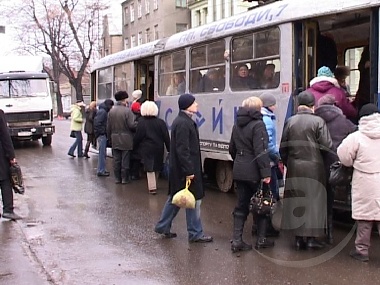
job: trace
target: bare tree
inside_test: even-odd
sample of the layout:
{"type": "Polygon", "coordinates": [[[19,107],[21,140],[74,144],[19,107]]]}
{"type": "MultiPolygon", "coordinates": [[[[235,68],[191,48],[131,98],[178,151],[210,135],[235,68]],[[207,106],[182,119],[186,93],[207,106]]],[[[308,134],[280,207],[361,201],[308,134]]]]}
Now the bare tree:
{"type": "Polygon", "coordinates": [[[58,87],[57,94],[57,99],[58,115],[62,115],[63,111],[60,90],[60,77],[63,73],[68,79],[75,91],[77,100],[83,100],[83,92],[82,79],[88,68],[89,61],[94,54],[94,52],[98,52],[99,38],[99,20],[102,13],[107,7],[101,0],[25,0],[22,3],[21,14],[16,19],[18,24],[14,24],[18,31],[22,49],[27,52],[33,54],[46,53],[51,59],[51,68],[47,70],[51,78],[58,87]]]}

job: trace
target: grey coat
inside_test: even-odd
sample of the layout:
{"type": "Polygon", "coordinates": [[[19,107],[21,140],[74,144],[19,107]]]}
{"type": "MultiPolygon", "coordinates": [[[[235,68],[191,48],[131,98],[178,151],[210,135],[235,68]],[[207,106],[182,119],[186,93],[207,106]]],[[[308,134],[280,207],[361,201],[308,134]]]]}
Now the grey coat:
{"type": "Polygon", "coordinates": [[[326,150],[332,148],[332,141],[328,130],[325,121],[321,118],[313,114],[310,110],[306,109],[299,112],[288,120],[285,125],[281,141],[280,150],[281,157],[287,168],[283,208],[283,229],[295,230],[295,235],[302,236],[318,237],[324,234],[324,230],[326,218],[326,191],[325,187],[326,181],[322,153],[322,149],[326,150]]]}
{"type": "Polygon", "coordinates": [[[125,150],[132,150],[133,146],[133,132],[136,128],[137,123],[135,122],[133,114],[129,108],[123,105],[118,102],[108,113],[107,128],[107,138],[111,140],[112,149],[125,150]]]}

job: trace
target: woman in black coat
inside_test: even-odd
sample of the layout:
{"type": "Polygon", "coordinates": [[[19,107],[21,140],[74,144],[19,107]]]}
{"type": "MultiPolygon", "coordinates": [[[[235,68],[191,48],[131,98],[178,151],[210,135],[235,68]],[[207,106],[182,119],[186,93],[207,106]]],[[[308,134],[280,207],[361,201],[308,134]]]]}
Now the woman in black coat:
{"type": "MultiPolygon", "coordinates": [[[[335,96],[327,94],[317,101],[319,107],[315,109],[315,114],[320,117],[326,122],[327,128],[329,130],[332,142],[332,147],[330,151],[324,153],[324,165],[327,179],[329,177],[331,164],[339,160],[336,152],[338,147],[344,139],[351,133],[357,130],[357,126],[352,123],[343,113],[341,109],[335,105],[335,96]]],[[[333,213],[334,191],[326,178],[327,202],[327,242],[331,245],[333,242],[333,213]]]]}
{"type": "Polygon", "coordinates": [[[84,127],[84,130],[87,135],[87,142],[85,147],[84,156],[85,158],[89,158],[88,153],[91,142],[94,146],[96,143],[96,141],[94,133],[94,120],[96,113],[97,109],[96,108],[96,102],[92,101],[89,106],[86,110],[85,113],[86,119],[84,127]]]}
{"type": "MultiPolygon", "coordinates": [[[[252,249],[251,245],[245,243],[242,239],[244,224],[249,213],[249,205],[251,197],[259,188],[261,180],[267,184],[270,182],[271,172],[270,161],[268,151],[268,144],[269,140],[265,125],[263,121],[261,112],[262,102],[258,97],[251,97],[243,101],[242,106],[238,110],[236,123],[233,128],[229,148],[230,154],[234,161],[233,170],[233,177],[237,187],[238,201],[233,213],[234,220],[233,237],[231,245],[232,252],[244,251],[252,249]]],[[[266,230],[268,222],[268,217],[259,215],[255,218],[257,222],[257,229],[258,235],[256,243],[256,249],[263,248],[272,247],[275,243],[266,239],[266,230]]]]}
{"type": "Polygon", "coordinates": [[[163,166],[164,146],[165,145],[168,153],[170,149],[170,139],[167,127],[164,121],[157,117],[158,113],[158,106],[152,101],[145,101],[141,106],[141,116],[138,122],[136,132],[133,141],[134,145],[133,146],[134,151],[138,151],[141,156],[145,171],[147,172],[148,188],[150,194],[156,194],[156,172],[161,171],[163,166]]]}

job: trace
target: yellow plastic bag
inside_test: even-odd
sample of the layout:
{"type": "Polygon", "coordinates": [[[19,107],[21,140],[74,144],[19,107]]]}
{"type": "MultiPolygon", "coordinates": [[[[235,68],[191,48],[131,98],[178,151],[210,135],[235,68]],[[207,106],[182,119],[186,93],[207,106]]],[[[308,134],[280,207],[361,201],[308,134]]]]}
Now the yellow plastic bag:
{"type": "Polygon", "coordinates": [[[191,181],[192,180],[188,179],[186,181],[186,187],[175,194],[172,199],[172,204],[174,204],[179,207],[184,208],[195,208],[195,198],[193,194],[188,189],[191,183],[191,181]]]}

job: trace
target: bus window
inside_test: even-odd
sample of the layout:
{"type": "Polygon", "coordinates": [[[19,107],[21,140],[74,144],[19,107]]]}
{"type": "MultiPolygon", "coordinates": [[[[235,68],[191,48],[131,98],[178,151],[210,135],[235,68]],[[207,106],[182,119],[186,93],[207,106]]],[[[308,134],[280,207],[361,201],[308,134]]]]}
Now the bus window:
{"type": "Polygon", "coordinates": [[[98,83],[98,93],[97,100],[102,100],[113,97],[112,96],[112,67],[110,67],[105,69],[99,70],[98,83]]]}
{"type": "Polygon", "coordinates": [[[225,69],[224,56],[225,44],[224,40],[220,40],[196,47],[191,50],[190,65],[190,91],[194,93],[211,92],[219,92],[224,91],[225,85],[225,69]]]}
{"type": "Polygon", "coordinates": [[[114,94],[115,92],[123,90],[128,92],[131,85],[132,80],[131,67],[131,63],[125,63],[123,64],[117,65],[115,66],[114,75],[114,94]]]}
{"type": "Polygon", "coordinates": [[[231,80],[230,84],[232,90],[266,89],[276,88],[279,86],[280,72],[280,58],[279,54],[280,36],[280,32],[278,28],[274,28],[272,29],[263,31],[256,33],[233,38],[231,50],[232,50],[231,71],[231,80]]]}
{"type": "Polygon", "coordinates": [[[186,54],[184,49],[180,51],[174,52],[168,55],[165,55],[160,58],[159,88],[159,96],[170,95],[180,95],[185,93],[186,81],[186,74],[185,70],[186,62],[186,54]]]}
{"type": "Polygon", "coordinates": [[[345,53],[344,60],[345,58],[345,66],[348,66],[350,70],[350,75],[346,78],[346,82],[349,86],[348,90],[351,96],[355,96],[357,92],[359,85],[360,76],[359,67],[358,69],[360,59],[364,49],[364,47],[357,47],[355,48],[347,49],[345,53]]]}

